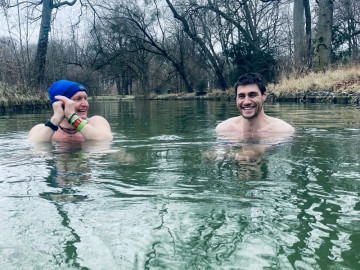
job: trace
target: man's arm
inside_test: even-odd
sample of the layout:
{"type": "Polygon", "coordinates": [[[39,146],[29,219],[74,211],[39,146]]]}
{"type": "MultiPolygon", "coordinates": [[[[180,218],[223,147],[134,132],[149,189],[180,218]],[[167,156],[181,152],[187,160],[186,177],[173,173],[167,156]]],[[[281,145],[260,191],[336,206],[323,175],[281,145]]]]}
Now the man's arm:
{"type": "MultiPolygon", "coordinates": [[[[55,131],[51,128],[47,126],[44,125],[46,124],[38,124],[31,129],[28,134],[28,139],[32,141],[38,141],[36,142],[45,141],[51,141],[53,135],[55,131]]],[[[53,103],[53,109],[54,113],[50,120],[50,121],[54,126],[58,126],[64,118],[64,111],[62,107],[63,103],[58,101],[53,103]]]]}
{"type": "Polygon", "coordinates": [[[100,116],[94,116],[88,119],[88,124],[85,125],[80,131],[83,136],[86,140],[112,140],[113,136],[111,132],[111,128],[107,120],[104,118],[100,116]]]}
{"type": "Polygon", "coordinates": [[[55,131],[53,130],[49,127],[45,126],[45,124],[38,124],[31,129],[28,134],[28,139],[31,141],[37,142],[46,141],[51,141],[53,135],[55,131]]]}
{"type": "MultiPolygon", "coordinates": [[[[112,140],[113,136],[112,135],[110,126],[107,120],[100,116],[95,116],[87,119],[88,123],[81,128],[80,132],[83,136],[85,140],[112,140]]],[[[64,114],[67,119],[75,113],[75,105],[74,101],[64,96],[56,96],[54,97],[64,103],[64,114]]]]}

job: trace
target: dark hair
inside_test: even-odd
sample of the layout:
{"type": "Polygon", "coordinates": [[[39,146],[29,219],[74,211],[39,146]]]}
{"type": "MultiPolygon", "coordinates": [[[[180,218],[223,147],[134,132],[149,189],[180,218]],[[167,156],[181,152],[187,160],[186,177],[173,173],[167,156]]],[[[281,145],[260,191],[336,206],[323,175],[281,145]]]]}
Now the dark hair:
{"type": "Polygon", "coordinates": [[[263,95],[266,90],[265,83],[263,78],[262,75],[261,75],[257,73],[247,73],[240,76],[234,87],[235,89],[235,96],[237,96],[237,90],[238,86],[243,85],[255,84],[258,86],[261,93],[263,95]]]}

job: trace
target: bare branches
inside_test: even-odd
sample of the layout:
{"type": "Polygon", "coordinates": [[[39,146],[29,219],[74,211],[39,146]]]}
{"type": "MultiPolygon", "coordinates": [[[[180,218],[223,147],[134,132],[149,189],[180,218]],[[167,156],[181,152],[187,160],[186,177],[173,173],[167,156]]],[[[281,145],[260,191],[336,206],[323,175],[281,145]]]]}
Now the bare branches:
{"type": "MultiPolygon", "coordinates": [[[[9,15],[11,33],[6,35],[11,36],[15,43],[12,50],[17,50],[21,55],[29,44],[16,40],[25,36],[27,30],[21,29],[23,22],[15,21],[15,10],[9,13],[9,8],[17,6],[18,13],[24,12],[27,23],[38,18],[43,19],[39,36],[43,38],[38,44],[38,59],[47,70],[42,77],[53,78],[67,72],[67,67],[78,70],[79,74],[96,74],[110,80],[128,81],[126,88],[144,84],[148,88],[156,92],[162,89],[181,89],[181,91],[192,91],[206,79],[206,85],[211,84],[218,88],[222,88],[233,83],[236,75],[251,70],[278,70],[277,61],[282,61],[280,69],[292,69],[295,45],[293,37],[295,32],[292,6],[293,0],[153,0],[137,1],[115,0],[0,0],[0,7],[2,12],[9,15]],[[62,32],[67,31],[64,37],[65,43],[54,34],[50,40],[51,28],[57,26],[56,21],[61,9],[72,5],[75,10],[79,7],[79,12],[68,21],[62,32]],[[50,58],[45,60],[48,44],[50,58]],[[60,63],[61,69],[54,63],[60,63]],[[87,29],[82,33],[84,25],[87,29]]],[[[360,0],[349,0],[345,2],[336,1],[337,10],[335,10],[337,43],[331,47],[343,58],[359,52],[359,16],[357,4],[360,0]]],[[[314,11],[310,9],[309,0],[297,0],[306,6],[306,36],[301,41],[307,40],[308,51],[314,51],[310,41],[314,11]]],[[[34,63],[34,47],[27,62],[34,63]]],[[[37,69],[32,67],[34,75],[42,73],[37,69]]]]}
{"type": "Polygon", "coordinates": [[[43,0],[34,2],[35,1],[22,1],[18,2],[18,1],[14,4],[11,5],[9,2],[6,4],[5,0],[3,0],[0,2],[0,6],[6,7],[7,8],[11,8],[24,5],[25,7],[29,7],[31,6],[35,7],[43,4],[43,0]]]}
{"type": "Polygon", "coordinates": [[[69,6],[73,6],[77,1],[78,0],[74,0],[70,2],[68,1],[59,1],[55,3],[53,3],[53,8],[58,8],[65,5],[69,6]]]}
{"type": "Polygon", "coordinates": [[[222,11],[214,5],[211,1],[212,0],[208,0],[208,5],[204,6],[198,6],[198,8],[211,10],[212,11],[218,14],[223,18],[234,25],[244,36],[248,41],[249,43],[254,44],[254,42],[252,38],[246,30],[240,23],[241,22],[236,21],[234,17],[222,11]]]}
{"type": "Polygon", "coordinates": [[[227,88],[227,83],[224,77],[221,69],[218,62],[217,62],[216,58],[207,47],[204,41],[205,40],[200,39],[196,33],[192,32],[187,21],[185,17],[180,15],[179,14],[169,0],[166,0],[166,1],[174,16],[174,17],[182,23],[184,30],[192,40],[198,44],[213,68],[218,80],[219,86],[220,84],[221,89],[226,90],[227,88]]]}
{"type": "Polygon", "coordinates": [[[353,37],[359,35],[360,34],[360,30],[356,31],[355,30],[352,34],[353,37]]]}

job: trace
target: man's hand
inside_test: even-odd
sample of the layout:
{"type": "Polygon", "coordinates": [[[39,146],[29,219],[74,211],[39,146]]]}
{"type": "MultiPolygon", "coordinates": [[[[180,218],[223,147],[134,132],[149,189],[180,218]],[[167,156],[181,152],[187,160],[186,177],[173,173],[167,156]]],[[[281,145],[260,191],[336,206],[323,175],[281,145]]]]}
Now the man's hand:
{"type": "MultiPolygon", "coordinates": [[[[55,96],[56,99],[60,101],[53,103],[55,104],[59,102],[60,103],[63,105],[63,113],[64,117],[68,118],[70,116],[75,112],[75,102],[72,100],[64,96],[55,96]]],[[[54,111],[55,113],[55,110],[54,111]]]]}
{"type": "Polygon", "coordinates": [[[62,101],[57,101],[52,104],[54,113],[50,120],[53,124],[57,126],[61,123],[65,116],[64,114],[64,110],[63,108],[64,106],[62,101]]]}

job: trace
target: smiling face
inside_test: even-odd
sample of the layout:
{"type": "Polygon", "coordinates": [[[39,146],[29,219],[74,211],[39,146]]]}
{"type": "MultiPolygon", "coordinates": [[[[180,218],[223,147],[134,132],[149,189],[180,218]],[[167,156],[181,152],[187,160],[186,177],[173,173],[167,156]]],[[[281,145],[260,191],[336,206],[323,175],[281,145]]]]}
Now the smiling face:
{"type": "Polygon", "coordinates": [[[241,115],[246,119],[250,119],[254,118],[260,113],[263,111],[263,102],[265,101],[266,97],[266,92],[263,93],[265,94],[261,94],[259,87],[255,84],[250,84],[248,85],[239,85],[237,88],[237,94],[236,99],[237,107],[241,115]]]}
{"type": "Polygon", "coordinates": [[[75,112],[83,119],[87,119],[87,113],[89,106],[89,104],[87,100],[87,95],[85,91],[78,91],[69,99],[73,100],[75,103],[75,112]]]}

